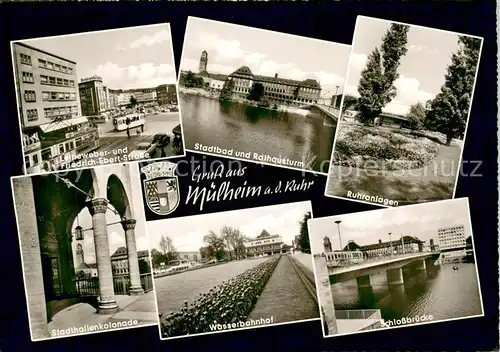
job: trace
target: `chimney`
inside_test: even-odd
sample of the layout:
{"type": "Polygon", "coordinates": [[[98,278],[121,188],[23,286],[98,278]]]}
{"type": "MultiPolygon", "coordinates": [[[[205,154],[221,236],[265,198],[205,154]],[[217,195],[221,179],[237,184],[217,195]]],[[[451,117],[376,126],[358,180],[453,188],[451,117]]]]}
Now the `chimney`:
{"type": "Polygon", "coordinates": [[[275,73],[275,74],[274,78],[278,78],[278,73],[275,73]]]}
{"type": "Polygon", "coordinates": [[[382,244],[382,240],[380,238],[379,240],[379,244],[382,244]]]}

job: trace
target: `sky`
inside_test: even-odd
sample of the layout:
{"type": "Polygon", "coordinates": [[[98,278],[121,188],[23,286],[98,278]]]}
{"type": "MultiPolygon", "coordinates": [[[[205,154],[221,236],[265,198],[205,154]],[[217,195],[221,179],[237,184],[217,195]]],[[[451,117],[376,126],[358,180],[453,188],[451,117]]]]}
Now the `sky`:
{"type": "MultiPolygon", "coordinates": [[[[126,164],[130,169],[132,175],[131,180],[136,181],[130,183],[130,188],[129,201],[131,205],[132,213],[133,218],[137,221],[135,231],[137,251],[148,250],[148,244],[146,232],[146,223],[144,213],[144,208],[142,198],[142,192],[137,170],[134,174],[132,167],[138,168],[136,164],[126,164]]],[[[110,256],[121,246],[126,246],[125,235],[122,225],[119,222],[121,218],[108,209],[106,216],[107,224],[117,224],[107,226],[110,256]]],[[[76,258],[76,246],[78,243],[82,244],[84,252],[84,259],[86,263],[96,263],[93,233],[90,231],[84,231],[84,241],[72,241],[73,258],[76,258]]],[[[73,231],[78,224],[84,229],[92,229],[92,218],[87,208],[84,208],[78,215],[72,227],[73,231]]],[[[104,168],[122,168],[122,165],[104,166],[104,168]]],[[[110,209],[114,209],[110,204],[110,209]]]]}
{"type": "MultiPolygon", "coordinates": [[[[424,103],[428,100],[434,98],[443,84],[446,68],[451,62],[451,56],[457,49],[458,34],[434,29],[411,25],[408,33],[407,54],[401,59],[398,71],[400,76],[395,82],[398,94],[382,111],[405,115],[409,110],[410,106],[418,102],[424,103]]],[[[358,96],[357,87],[360,79],[361,71],[365,68],[368,55],[377,47],[381,46],[383,36],[393,22],[389,21],[358,16],[355,29],[346,85],[346,94],[358,96]]]]}
{"type": "Polygon", "coordinates": [[[102,76],[104,85],[110,88],[117,89],[146,88],[155,87],[161,84],[169,84],[176,83],[175,65],[173,59],[173,53],[171,36],[169,24],[161,24],[135,27],[129,27],[124,29],[89,32],[81,34],[56,36],[36,39],[24,40],[22,42],[37,48],[73,61],[77,62],[76,72],[78,80],[95,75],[102,76]]]}
{"type": "Polygon", "coordinates": [[[198,72],[199,60],[203,50],[208,51],[208,64],[207,71],[213,73],[229,74],[242,66],[248,66],[254,74],[273,76],[276,72],[280,77],[300,80],[311,78],[318,80],[323,88],[322,96],[330,96],[336,93],[338,84],[340,94],[345,81],[350,48],[348,45],[330,42],[238,25],[192,17],[188,17],[181,63],[181,69],[198,72]]]}
{"type": "Polygon", "coordinates": [[[324,252],[322,239],[326,236],[330,238],[333,250],[340,250],[340,243],[336,220],[343,221],[339,224],[343,248],[351,239],[359,245],[377,244],[380,238],[383,242],[389,241],[389,231],[393,241],[402,238],[400,234],[414,236],[429,244],[429,239],[433,239],[437,245],[437,228],[458,225],[465,225],[465,237],[471,236],[469,208],[467,198],[458,199],[414,205],[376,210],[336,216],[313,219],[308,221],[311,249],[314,254],[324,252]]]}
{"type": "Polygon", "coordinates": [[[210,230],[218,233],[223,226],[230,226],[239,229],[245,235],[251,238],[255,238],[265,229],[272,235],[280,235],[285,244],[290,245],[300,230],[300,222],[306,212],[311,211],[310,202],[301,202],[247,209],[177,218],[147,222],[147,229],[151,249],[159,249],[159,243],[162,235],[170,237],[174,246],[178,252],[191,251],[198,251],[203,245],[203,238],[210,230]]]}

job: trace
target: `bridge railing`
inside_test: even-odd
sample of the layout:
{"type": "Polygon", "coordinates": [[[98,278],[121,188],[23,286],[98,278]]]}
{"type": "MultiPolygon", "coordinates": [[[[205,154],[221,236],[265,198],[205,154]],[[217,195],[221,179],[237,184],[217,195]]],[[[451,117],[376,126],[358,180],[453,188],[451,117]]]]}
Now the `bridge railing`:
{"type": "Polygon", "coordinates": [[[381,320],[381,313],[379,309],[359,309],[357,310],[335,310],[335,315],[337,319],[350,320],[350,319],[363,320],[368,319],[381,320]]]}

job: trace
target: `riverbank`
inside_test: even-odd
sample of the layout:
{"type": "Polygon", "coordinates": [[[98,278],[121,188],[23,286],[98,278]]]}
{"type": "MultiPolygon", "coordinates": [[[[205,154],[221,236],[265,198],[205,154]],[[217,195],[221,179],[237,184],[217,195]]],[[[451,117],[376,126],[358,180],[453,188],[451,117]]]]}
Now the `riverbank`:
{"type": "MultiPolygon", "coordinates": [[[[240,99],[234,98],[229,101],[232,103],[237,103],[248,106],[256,107],[272,111],[291,113],[297,114],[303,116],[307,116],[310,111],[306,109],[299,108],[286,105],[271,104],[268,106],[261,106],[256,102],[251,101],[246,99],[240,99]]],[[[199,96],[211,99],[218,100],[220,96],[219,92],[209,91],[199,88],[191,88],[179,87],[179,93],[183,93],[183,94],[199,96]]]]}

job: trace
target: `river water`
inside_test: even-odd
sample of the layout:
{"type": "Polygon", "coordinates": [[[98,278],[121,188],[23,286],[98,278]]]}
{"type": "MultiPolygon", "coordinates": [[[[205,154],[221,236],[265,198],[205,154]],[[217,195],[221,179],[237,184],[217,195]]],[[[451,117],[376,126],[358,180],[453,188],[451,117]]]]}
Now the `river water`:
{"type": "Polygon", "coordinates": [[[256,161],[254,153],[279,158],[287,158],[297,164],[285,166],[324,172],[328,172],[328,163],[330,159],[335,131],[335,127],[324,126],[324,118],[310,112],[306,116],[295,113],[278,111],[245,105],[238,103],[222,103],[215,99],[180,93],[180,104],[186,149],[198,151],[195,144],[206,146],[214,146],[235,152],[246,152],[248,156],[238,155],[238,158],[256,161]]]}
{"type": "Polygon", "coordinates": [[[356,280],[331,285],[336,310],[347,309],[380,309],[383,320],[388,320],[427,315],[432,315],[434,321],[478,315],[482,314],[481,302],[476,273],[476,267],[474,263],[458,263],[459,270],[453,270],[453,265],[449,264],[439,266],[427,265],[427,273],[422,277],[412,276],[411,272],[404,272],[405,284],[397,288],[388,288],[385,271],[371,275],[372,289],[364,289],[358,290],[356,280]]]}

